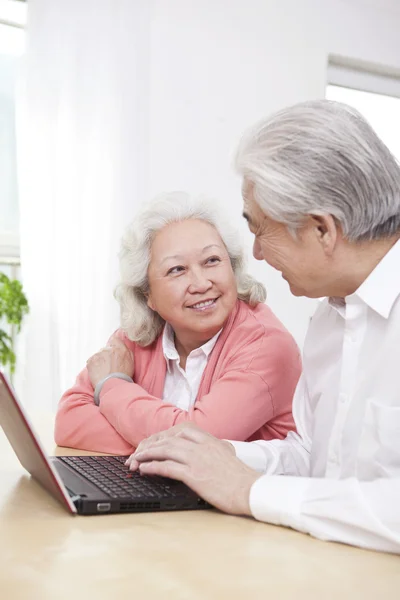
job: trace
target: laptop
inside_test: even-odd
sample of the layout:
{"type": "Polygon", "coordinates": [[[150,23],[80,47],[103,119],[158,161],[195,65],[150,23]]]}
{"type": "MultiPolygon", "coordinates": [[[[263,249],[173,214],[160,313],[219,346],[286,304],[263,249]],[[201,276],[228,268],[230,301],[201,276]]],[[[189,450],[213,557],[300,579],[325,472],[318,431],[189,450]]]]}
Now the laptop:
{"type": "Polygon", "coordinates": [[[55,498],[72,514],[91,515],[133,512],[204,509],[212,507],[181,482],[167,478],[141,475],[137,472],[131,472],[124,464],[128,456],[82,456],[48,457],[35,433],[23,408],[4,375],[0,371],[0,423],[22,466],[55,498]]]}

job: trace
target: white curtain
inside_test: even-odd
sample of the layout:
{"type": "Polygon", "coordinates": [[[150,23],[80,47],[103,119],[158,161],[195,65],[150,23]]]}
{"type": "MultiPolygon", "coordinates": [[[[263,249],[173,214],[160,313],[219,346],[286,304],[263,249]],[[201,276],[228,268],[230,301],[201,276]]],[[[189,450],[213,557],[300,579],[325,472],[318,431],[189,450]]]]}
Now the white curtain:
{"type": "Polygon", "coordinates": [[[117,255],[121,234],[145,195],[147,165],[149,57],[151,2],[141,0],[28,0],[27,54],[17,117],[20,201],[20,226],[22,278],[30,306],[30,315],[24,323],[18,350],[17,391],[27,408],[41,411],[55,408],[62,392],[70,386],[90,355],[102,346],[119,323],[118,307],[113,297],[113,289],[118,277],[117,255]]]}

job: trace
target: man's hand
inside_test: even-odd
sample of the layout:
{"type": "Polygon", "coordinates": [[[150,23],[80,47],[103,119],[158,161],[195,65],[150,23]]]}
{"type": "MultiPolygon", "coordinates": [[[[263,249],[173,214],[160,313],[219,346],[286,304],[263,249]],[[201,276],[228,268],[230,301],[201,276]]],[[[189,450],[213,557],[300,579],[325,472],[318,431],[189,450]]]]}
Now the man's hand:
{"type": "MultiPolygon", "coordinates": [[[[184,431],[188,431],[189,429],[196,430],[213,439],[213,437],[195,424],[189,421],[174,426],[166,430],[159,432],[148,437],[141,441],[133,454],[128,459],[125,464],[129,466],[131,470],[136,470],[139,468],[139,464],[135,457],[139,453],[154,445],[155,443],[166,439],[172,437],[178,436],[182,437],[184,431]]],[[[235,455],[235,451],[233,445],[226,441],[221,442],[226,445],[234,457],[235,455]]]]}
{"type": "Polygon", "coordinates": [[[112,373],[121,372],[133,378],[134,370],[134,358],[133,354],[117,336],[113,336],[110,340],[108,345],[88,359],[87,364],[87,368],[90,380],[92,385],[94,389],[98,382],[112,373]]]}
{"type": "Polygon", "coordinates": [[[245,515],[251,515],[249,503],[250,490],[253,483],[260,477],[259,473],[253,470],[236,458],[233,446],[227,442],[219,440],[195,426],[186,424],[155,435],[141,443],[134,454],[128,459],[127,463],[133,471],[139,469],[142,474],[151,475],[158,475],[177,479],[183,482],[204,499],[217,508],[230,514],[245,515]]]}

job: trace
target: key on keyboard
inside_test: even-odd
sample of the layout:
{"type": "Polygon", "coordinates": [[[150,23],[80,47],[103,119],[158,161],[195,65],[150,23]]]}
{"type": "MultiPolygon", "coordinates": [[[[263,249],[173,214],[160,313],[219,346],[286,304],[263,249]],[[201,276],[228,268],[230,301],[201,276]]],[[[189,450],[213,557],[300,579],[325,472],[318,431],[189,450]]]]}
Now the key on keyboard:
{"type": "Polygon", "coordinates": [[[140,475],[139,471],[131,472],[124,464],[128,456],[71,456],[69,457],[57,457],[63,462],[83,476],[113,498],[139,498],[146,497],[153,498],[172,497],[180,495],[183,493],[182,487],[187,490],[186,486],[175,480],[154,476],[148,476],[140,475]]]}

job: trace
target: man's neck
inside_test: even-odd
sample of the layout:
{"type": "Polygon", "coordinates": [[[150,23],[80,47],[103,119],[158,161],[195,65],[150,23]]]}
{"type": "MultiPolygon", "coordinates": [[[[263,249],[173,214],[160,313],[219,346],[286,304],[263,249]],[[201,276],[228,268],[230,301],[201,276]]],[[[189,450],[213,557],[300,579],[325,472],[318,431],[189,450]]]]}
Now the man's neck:
{"type": "Polygon", "coordinates": [[[345,297],[354,293],[368,277],[397,241],[399,240],[400,236],[399,235],[380,240],[354,243],[348,243],[345,260],[347,266],[347,273],[341,281],[341,291],[337,294],[331,294],[340,297],[345,297]]]}

